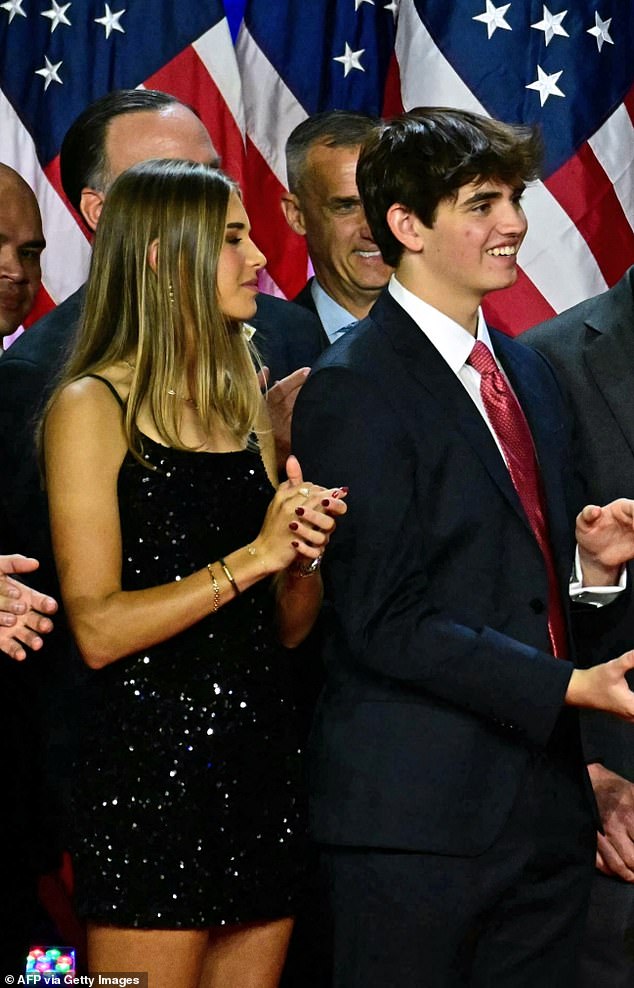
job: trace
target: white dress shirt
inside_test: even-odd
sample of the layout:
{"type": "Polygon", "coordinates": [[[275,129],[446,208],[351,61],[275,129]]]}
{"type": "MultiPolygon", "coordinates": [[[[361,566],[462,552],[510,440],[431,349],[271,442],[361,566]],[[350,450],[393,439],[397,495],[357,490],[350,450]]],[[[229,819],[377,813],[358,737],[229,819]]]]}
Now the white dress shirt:
{"type": "MultiPolygon", "coordinates": [[[[487,415],[480,391],[481,374],[467,362],[476,340],[486,345],[509,386],[513,390],[504,371],[496,357],[482,311],[478,308],[478,324],[475,338],[457,322],[424,301],[403,286],[393,273],[388,284],[388,290],[395,300],[411,317],[459,380],[471,398],[491,433],[505,464],[506,462],[499,439],[487,415]]],[[[578,547],[575,554],[574,572],[569,585],[570,596],[574,599],[597,606],[611,603],[626,586],[626,572],[624,568],[618,586],[583,587],[578,547]]]]}

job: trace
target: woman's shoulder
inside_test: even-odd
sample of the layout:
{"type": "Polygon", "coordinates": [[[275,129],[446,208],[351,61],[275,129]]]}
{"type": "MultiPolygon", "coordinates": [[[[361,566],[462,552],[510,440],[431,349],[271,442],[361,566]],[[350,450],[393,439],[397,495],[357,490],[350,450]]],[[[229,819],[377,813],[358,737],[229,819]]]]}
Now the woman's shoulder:
{"type": "Polygon", "coordinates": [[[89,406],[93,405],[107,407],[114,398],[118,406],[123,407],[129,391],[129,382],[130,372],[125,373],[119,365],[112,365],[86,374],[71,381],[62,387],[58,395],[58,402],[67,407],[89,406]]]}

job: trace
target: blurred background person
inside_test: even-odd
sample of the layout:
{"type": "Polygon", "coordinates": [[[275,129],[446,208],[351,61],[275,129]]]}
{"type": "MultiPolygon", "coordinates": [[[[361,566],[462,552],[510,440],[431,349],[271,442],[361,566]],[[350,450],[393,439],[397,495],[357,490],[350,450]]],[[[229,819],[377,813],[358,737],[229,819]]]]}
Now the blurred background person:
{"type": "MultiPolygon", "coordinates": [[[[630,268],[614,287],[575,306],[521,335],[520,340],[544,354],[553,366],[574,415],[574,463],[586,501],[599,504],[613,499],[615,491],[634,496],[634,268],[630,268]]],[[[581,721],[588,767],[601,817],[603,832],[598,834],[597,866],[583,944],[578,988],[630,988],[634,981],[634,733],[630,725],[598,712],[586,712],[581,721]]],[[[579,617],[576,624],[578,651],[587,665],[618,656],[634,641],[634,600],[631,593],[600,616],[579,617]]],[[[629,579],[634,575],[630,564],[629,579]]]]}
{"type": "Polygon", "coordinates": [[[40,256],[45,246],[40,211],[35,195],[24,179],[12,168],[0,162],[0,344],[4,350],[5,341],[14,336],[31,310],[41,283],[40,256]]]}
{"type": "Polygon", "coordinates": [[[41,721],[37,698],[33,688],[33,667],[26,661],[27,651],[40,650],[53,625],[51,619],[57,608],[56,600],[34,590],[17,578],[34,571],[38,565],[37,560],[18,554],[0,556],[0,690],[3,700],[3,714],[0,720],[0,787],[3,797],[3,810],[0,816],[0,952],[5,974],[23,975],[31,937],[45,917],[38,901],[38,885],[51,880],[51,874],[59,865],[59,856],[50,834],[42,785],[41,721]]]}

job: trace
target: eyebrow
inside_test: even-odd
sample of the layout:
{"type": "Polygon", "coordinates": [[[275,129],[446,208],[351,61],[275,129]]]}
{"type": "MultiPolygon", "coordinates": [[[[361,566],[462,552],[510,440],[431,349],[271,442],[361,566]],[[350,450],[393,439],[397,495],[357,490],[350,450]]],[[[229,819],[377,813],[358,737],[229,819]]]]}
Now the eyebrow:
{"type": "MultiPolygon", "coordinates": [[[[18,245],[19,249],[28,248],[38,248],[43,250],[46,246],[46,242],[44,238],[39,239],[35,239],[23,242],[18,245]]],[[[6,234],[0,233],[0,243],[7,243],[11,239],[6,234]]]]}
{"type": "Polygon", "coordinates": [[[237,222],[227,223],[226,226],[227,229],[233,229],[242,230],[246,228],[246,225],[242,222],[235,221],[237,222]]]}
{"type": "MultiPolygon", "coordinates": [[[[499,199],[502,195],[501,191],[493,190],[488,191],[476,191],[461,204],[463,206],[468,206],[497,199],[499,199]]],[[[513,194],[522,194],[526,188],[525,184],[522,183],[512,188],[513,194]]]]}

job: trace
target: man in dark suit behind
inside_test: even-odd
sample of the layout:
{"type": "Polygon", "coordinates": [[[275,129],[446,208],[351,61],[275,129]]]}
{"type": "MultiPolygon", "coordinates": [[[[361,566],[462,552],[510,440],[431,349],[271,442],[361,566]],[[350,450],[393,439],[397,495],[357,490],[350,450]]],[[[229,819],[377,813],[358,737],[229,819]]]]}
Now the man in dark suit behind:
{"type": "MultiPolygon", "coordinates": [[[[579,304],[522,335],[520,340],[545,355],[553,366],[574,416],[574,460],[587,501],[601,504],[619,494],[634,495],[634,266],[611,290],[579,304]]],[[[604,831],[599,837],[597,865],[584,941],[579,988],[630,988],[634,982],[634,735],[628,725],[597,713],[582,719],[582,735],[604,831]]],[[[581,624],[578,629],[578,648],[585,662],[597,662],[618,655],[632,642],[634,631],[634,597],[618,621],[606,610],[606,621],[581,624]]]]}
{"type": "Polygon", "coordinates": [[[366,316],[389,278],[391,270],[384,262],[370,231],[356,185],[355,171],[361,145],[378,121],[363,113],[334,109],[311,115],[291,132],[286,145],[286,162],[289,191],[282,199],[282,209],[293,232],[306,237],[307,249],[316,274],[293,300],[320,317],[327,344],[336,341],[350,324],[366,316]]]}
{"type": "MultiPolygon", "coordinates": [[[[323,354],[297,399],[292,440],[308,476],[344,477],[350,489],[348,515],[329,545],[324,564],[327,681],[317,710],[311,743],[311,821],[330,888],[335,930],[335,985],[340,988],[562,988],[574,973],[592,875],[595,848],[593,802],[582,756],[575,707],[602,707],[632,720],[634,700],[623,677],[634,664],[634,652],[588,671],[573,667],[566,600],[573,562],[575,513],[564,404],[552,371],[540,356],[486,328],[479,305],[485,293],[511,285],[517,277],[516,255],[527,229],[520,201],[525,182],[536,175],[539,156],[536,134],[462,111],[420,109],[377,129],[360,154],[357,181],[374,238],[396,274],[368,317],[323,354]]],[[[607,586],[613,598],[622,563],[634,554],[633,503],[621,500],[603,508],[584,508],[577,522],[581,600],[607,586]]]]}

